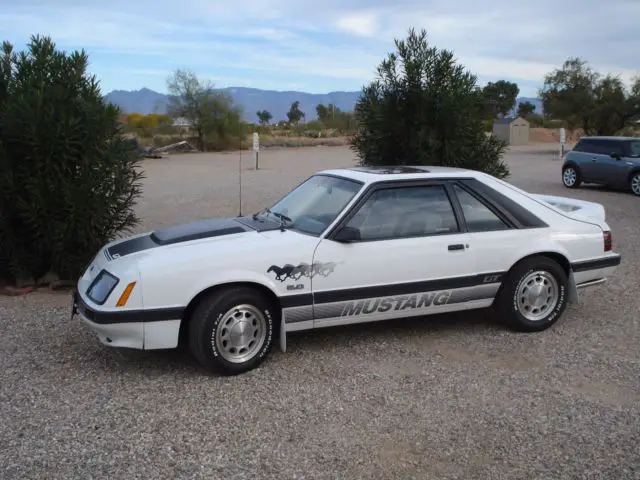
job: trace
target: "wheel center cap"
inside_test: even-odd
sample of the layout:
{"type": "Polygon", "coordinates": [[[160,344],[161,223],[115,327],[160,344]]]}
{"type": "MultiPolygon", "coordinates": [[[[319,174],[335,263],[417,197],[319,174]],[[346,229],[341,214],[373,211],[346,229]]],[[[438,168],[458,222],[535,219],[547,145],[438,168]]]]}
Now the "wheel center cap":
{"type": "Polygon", "coordinates": [[[537,305],[538,302],[542,299],[542,295],[545,288],[541,285],[535,285],[529,289],[528,295],[528,299],[531,304],[537,305]]]}
{"type": "Polygon", "coordinates": [[[247,344],[250,340],[252,336],[252,329],[250,324],[246,321],[242,321],[237,323],[231,328],[230,337],[232,343],[236,346],[241,346],[247,344]]]}

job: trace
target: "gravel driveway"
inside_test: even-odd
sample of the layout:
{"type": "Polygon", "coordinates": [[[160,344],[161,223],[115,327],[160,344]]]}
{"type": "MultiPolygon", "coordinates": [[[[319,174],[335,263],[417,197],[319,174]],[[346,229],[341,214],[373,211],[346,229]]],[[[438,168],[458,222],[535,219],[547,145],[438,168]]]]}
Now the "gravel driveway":
{"type": "MultiPolygon", "coordinates": [[[[486,315],[462,314],[323,330],[290,336],[286,355],[276,349],[260,369],[233,379],[204,374],[188,353],[120,351],[104,347],[77,320],[69,320],[69,298],[63,295],[39,293],[17,298],[0,297],[0,479],[80,478],[339,479],[454,479],[620,479],[640,478],[640,281],[640,200],[628,194],[589,187],[571,193],[561,186],[558,160],[532,146],[508,153],[514,184],[539,193],[568,195],[604,203],[614,234],[614,248],[624,256],[616,279],[583,297],[552,330],[536,334],[515,334],[493,324],[486,315]]],[[[211,216],[237,214],[238,154],[185,156],[148,161],[145,199],[138,207],[146,228],[211,216]]],[[[258,211],[318,168],[348,165],[353,159],[348,148],[335,147],[261,152],[261,170],[253,172],[251,158],[243,154],[244,213],[258,211]]]]}

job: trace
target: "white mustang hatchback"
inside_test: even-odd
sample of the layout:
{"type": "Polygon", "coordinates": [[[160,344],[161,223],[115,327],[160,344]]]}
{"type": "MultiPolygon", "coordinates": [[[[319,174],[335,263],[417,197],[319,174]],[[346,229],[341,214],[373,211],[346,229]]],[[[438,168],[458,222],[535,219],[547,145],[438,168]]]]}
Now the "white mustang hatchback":
{"type": "Polygon", "coordinates": [[[203,367],[228,375],[246,372],[262,363],[278,337],[281,350],[286,351],[286,332],[338,325],[491,307],[498,318],[513,329],[531,332],[547,329],[561,318],[568,302],[576,300],[578,288],[600,284],[614,273],[622,258],[612,251],[612,236],[601,204],[560,197],[530,194],[491,176],[471,170],[437,167],[358,167],[317,172],[273,205],[252,216],[208,220],[161,229],[108,243],[97,255],[79,281],[73,296],[73,309],[106,345],[139,349],[175,349],[183,339],[203,367]]]}

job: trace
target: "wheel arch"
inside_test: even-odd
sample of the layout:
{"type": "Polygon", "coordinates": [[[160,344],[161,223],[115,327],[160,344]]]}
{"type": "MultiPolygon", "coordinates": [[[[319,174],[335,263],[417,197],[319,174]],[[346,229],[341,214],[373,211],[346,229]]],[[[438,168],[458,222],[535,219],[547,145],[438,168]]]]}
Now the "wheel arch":
{"type": "Polygon", "coordinates": [[[547,250],[549,251],[542,251],[529,254],[521,258],[513,264],[509,271],[510,271],[518,264],[530,258],[537,256],[543,256],[555,261],[562,267],[568,278],[571,273],[571,264],[568,258],[563,254],[559,252],[555,251],[547,250]]]}
{"type": "Polygon", "coordinates": [[[631,179],[634,175],[639,174],[640,174],[640,166],[634,166],[629,172],[627,178],[627,183],[630,182],[631,179]]]}
{"type": "Polygon", "coordinates": [[[202,299],[211,294],[228,288],[243,287],[253,289],[264,295],[272,303],[274,310],[278,313],[275,317],[276,323],[275,328],[279,329],[281,318],[281,312],[282,308],[280,299],[275,291],[260,282],[250,281],[231,281],[214,284],[203,289],[194,296],[188,303],[183,312],[180,324],[178,339],[179,345],[184,345],[188,334],[188,326],[193,312],[202,299]]]}
{"type": "Polygon", "coordinates": [[[567,160],[563,163],[562,168],[563,171],[566,167],[571,167],[576,169],[578,172],[580,169],[580,167],[578,163],[574,160],[567,160]]]}
{"type": "MultiPolygon", "coordinates": [[[[511,272],[522,262],[537,256],[542,256],[553,260],[559,264],[566,274],[569,281],[569,297],[570,301],[575,298],[574,293],[577,295],[574,288],[571,264],[568,258],[565,254],[555,250],[548,249],[544,249],[539,251],[529,253],[521,257],[512,264],[505,275],[505,280],[511,272]]],[[[503,281],[495,297],[497,299],[499,297],[507,282],[503,281]]]]}

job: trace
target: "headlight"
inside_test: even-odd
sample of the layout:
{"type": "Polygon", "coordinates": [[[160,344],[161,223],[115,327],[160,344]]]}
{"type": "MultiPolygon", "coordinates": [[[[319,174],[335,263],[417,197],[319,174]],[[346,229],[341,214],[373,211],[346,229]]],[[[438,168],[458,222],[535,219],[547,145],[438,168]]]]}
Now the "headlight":
{"type": "Polygon", "coordinates": [[[119,282],[119,279],[103,269],[97,276],[88,288],[87,293],[88,297],[96,303],[100,305],[104,304],[108,297],[119,282]]]}

